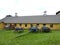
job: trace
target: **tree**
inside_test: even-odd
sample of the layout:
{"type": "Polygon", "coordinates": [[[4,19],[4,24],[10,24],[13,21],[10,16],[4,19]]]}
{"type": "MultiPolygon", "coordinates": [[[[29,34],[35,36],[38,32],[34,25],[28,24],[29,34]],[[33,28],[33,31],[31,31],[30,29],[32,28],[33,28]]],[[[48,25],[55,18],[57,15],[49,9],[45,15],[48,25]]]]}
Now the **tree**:
{"type": "Polygon", "coordinates": [[[13,17],[11,15],[7,15],[6,17],[13,17]]]}
{"type": "Polygon", "coordinates": [[[56,11],[56,15],[58,15],[60,12],[59,10],[57,13],[56,11]]]}

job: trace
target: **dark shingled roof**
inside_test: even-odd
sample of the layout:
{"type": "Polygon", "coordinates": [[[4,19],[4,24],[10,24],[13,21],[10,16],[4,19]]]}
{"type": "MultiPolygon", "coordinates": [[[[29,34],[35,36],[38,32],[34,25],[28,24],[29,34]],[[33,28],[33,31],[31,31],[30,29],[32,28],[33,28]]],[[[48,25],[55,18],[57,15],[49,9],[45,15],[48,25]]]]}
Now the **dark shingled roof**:
{"type": "Polygon", "coordinates": [[[5,23],[60,23],[60,15],[44,15],[46,16],[42,15],[44,16],[22,16],[10,17],[3,18],[1,21],[5,23]]]}

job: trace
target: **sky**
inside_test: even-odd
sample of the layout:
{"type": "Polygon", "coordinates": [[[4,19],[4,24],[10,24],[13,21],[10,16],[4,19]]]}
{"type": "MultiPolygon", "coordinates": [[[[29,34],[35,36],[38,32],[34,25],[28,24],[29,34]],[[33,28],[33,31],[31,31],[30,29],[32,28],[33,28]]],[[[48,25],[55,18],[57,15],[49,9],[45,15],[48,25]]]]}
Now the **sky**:
{"type": "Polygon", "coordinates": [[[43,15],[45,10],[46,12],[47,10],[47,15],[55,15],[58,10],[59,12],[60,8],[60,4],[59,6],[60,2],[60,0],[0,0],[0,19],[4,18],[6,15],[10,15],[15,16],[15,12],[19,13],[18,14],[18,16],[30,16],[39,15],[43,15]]]}

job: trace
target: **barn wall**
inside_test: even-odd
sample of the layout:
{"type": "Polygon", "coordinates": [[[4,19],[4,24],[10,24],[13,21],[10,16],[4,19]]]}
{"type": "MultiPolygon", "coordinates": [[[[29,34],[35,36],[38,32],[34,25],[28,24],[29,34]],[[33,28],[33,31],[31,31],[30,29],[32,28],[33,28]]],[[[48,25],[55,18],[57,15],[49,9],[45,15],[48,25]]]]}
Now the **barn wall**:
{"type": "Polygon", "coordinates": [[[60,24],[53,24],[53,27],[50,27],[50,24],[47,24],[45,25],[51,29],[60,29],[60,24]]]}
{"type": "MultiPolygon", "coordinates": [[[[50,24],[46,24],[47,27],[51,28],[51,29],[60,29],[60,24],[53,24],[53,27],[52,28],[50,26],[50,24]]],[[[15,26],[20,27],[21,27],[25,29],[29,29],[31,26],[31,24],[29,24],[28,23],[26,28],[25,25],[26,24],[22,24],[21,26],[18,24],[15,26]]],[[[40,24],[37,26],[40,30],[43,26],[43,24],[40,24]]],[[[36,24],[32,24],[34,26],[36,26],[36,24]]]]}
{"type": "Polygon", "coordinates": [[[4,23],[1,22],[0,25],[0,29],[4,29],[5,26],[4,23]]]}
{"type": "Polygon", "coordinates": [[[30,24],[27,24],[27,26],[24,25],[26,24],[22,24],[21,27],[25,29],[26,29],[30,28],[30,24]]]}
{"type": "MultiPolygon", "coordinates": [[[[50,26],[50,24],[46,24],[47,27],[51,28],[51,29],[60,29],[60,24],[53,24],[53,27],[52,28],[50,26]]],[[[32,24],[27,24],[27,27],[25,27],[25,24],[21,24],[21,27],[20,25],[20,23],[19,25],[17,22],[16,27],[20,27],[24,28],[24,29],[28,29],[32,26],[30,25],[32,24]]],[[[0,29],[3,29],[5,25],[4,23],[0,23],[0,29]]],[[[42,23],[37,26],[40,30],[43,26],[43,25],[42,23]]],[[[31,25],[35,26],[38,25],[34,23],[34,24],[31,25]]]]}
{"type": "Polygon", "coordinates": [[[60,24],[53,24],[53,28],[51,29],[60,29],[60,24]]]}
{"type": "Polygon", "coordinates": [[[21,27],[20,24],[16,24],[16,27],[21,27]]]}

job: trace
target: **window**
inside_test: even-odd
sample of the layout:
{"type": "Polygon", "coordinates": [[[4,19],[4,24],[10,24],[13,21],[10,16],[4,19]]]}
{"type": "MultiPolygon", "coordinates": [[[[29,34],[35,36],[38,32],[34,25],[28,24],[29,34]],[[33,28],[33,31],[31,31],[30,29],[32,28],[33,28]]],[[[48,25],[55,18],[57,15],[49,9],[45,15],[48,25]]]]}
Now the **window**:
{"type": "Polygon", "coordinates": [[[50,27],[53,28],[53,24],[50,24],[50,27]]]}
{"type": "Polygon", "coordinates": [[[38,23],[37,26],[39,25],[38,23]]]}
{"type": "Polygon", "coordinates": [[[27,27],[27,24],[25,24],[25,27],[27,27]]]}
{"type": "Polygon", "coordinates": [[[31,27],[33,27],[33,24],[31,24],[31,27]]]}
{"type": "Polygon", "coordinates": [[[20,26],[22,25],[21,23],[20,26]]]}
{"type": "Polygon", "coordinates": [[[43,26],[46,26],[46,24],[43,24],[43,26]]]}
{"type": "Polygon", "coordinates": [[[15,25],[16,27],[16,24],[15,25]]]}
{"type": "Polygon", "coordinates": [[[5,25],[7,25],[6,22],[5,25]]]}

